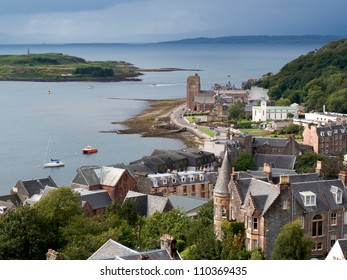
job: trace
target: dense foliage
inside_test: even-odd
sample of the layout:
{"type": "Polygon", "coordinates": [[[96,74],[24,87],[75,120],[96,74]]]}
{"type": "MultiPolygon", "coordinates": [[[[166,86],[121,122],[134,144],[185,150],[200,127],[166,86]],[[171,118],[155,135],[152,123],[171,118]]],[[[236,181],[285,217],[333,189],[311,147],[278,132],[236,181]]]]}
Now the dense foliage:
{"type": "Polygon", "coordinates": [[[233,165],[236,171],[240,171],[255,170],[256,168],[256,164],[251,154],[247,152],[242,152],[237,158],[234,163],[233,165]]]}
{"type": "Polygon", "coordinates": [[[346,170],[346,166],[343,163],[343,157],[331,157],[320,154],[318,154],[313,151],[309,151],[305,153],[298,156],[295,165],[295,171],[298,173],[314,173],[317,165],[317,160],[322,162],[321,170],[321,174],[323,178],[327,180],[331,179],[335,179],[338,177],[338,173],[342,170],[346,170]]]}
{"type": "Polygon", "coordinates": [[[134,250],[143,251],[160,248],[160,237],[164,234],[171,234],[177,241],[177,249],[185,259],[256,259],[263,258],[261,251],[251,252],[246,251],[244,245],[244,228],[243,223],[233,223],[225,222],[223,226],[223,241],[217,240],[214,232],[213,215],[213,201],[211,200],[201,208],[196,219],[189,219],[184,211],[176,209],[162,213],[157,212],[149,217],[139,216],[136,211],[136,206],[134,202],[128,201],[122,204],[114,204],[108,208],[103,216],[88,217],[81,208],[81,201],[78,193],[67,187],[61,187],[50,192],[39,201],[32,206],[27,205],[18,207],[16,212],[10,211],[6,216],[0,216],[0,260],[8,260],[21,259],[25,260],[44,259],[49,248],[60,252],[62,259],[79,260],[87,259],[108,240],[112,239],[134,250]]]}
{"type": "Polygon", "coordinates": [[[272,252],[272,259],[277,260],[305,260],[309,259],[311,255],[311,251],[314,245],[313,237],[306,236],[302,228],[299,220],[296,220],[283,226],[279,234],[275,240],[275,244],[274,248],[272,252]]]}
{"type": "Polygon", "coordinates": [[[258,86],[262,86],[269,89],[269,95],[271,99],[286,99],[293,103],[304,103],[307,111],[315,110],[320,112],[325,103],[327,111],[332,111],[340,113],[347,113],[347,39],[341,40],[332,42],[324,46],[318,50],[312,51],[305,55],[301,56],[287,64],[275,75],[269,73],[263,76],[257,83],[258,86]]]}

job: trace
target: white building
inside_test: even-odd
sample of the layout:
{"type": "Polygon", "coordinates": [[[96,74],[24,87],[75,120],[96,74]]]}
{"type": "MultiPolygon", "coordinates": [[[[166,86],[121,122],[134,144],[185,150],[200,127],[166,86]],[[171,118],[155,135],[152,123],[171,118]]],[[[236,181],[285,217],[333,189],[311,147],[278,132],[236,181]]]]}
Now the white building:
{"type": "Polygon", "coordinates": [[[252,121],[259,122],[257,121],[278,120],[285,120],[291,118],[297,118],[298,116],[298,109],[299,105],[295,103],[289,106],[267,106],[266,101],[267,100],[262,100],[260,106],[253,106],[252,109],[252,121]]]}
{"type": "Polygon", "coordinates": [[[326,258],[326,260],[347,260],[347,238],[343,238],[345,239],[338,239],[334,244],[326,258]]]}

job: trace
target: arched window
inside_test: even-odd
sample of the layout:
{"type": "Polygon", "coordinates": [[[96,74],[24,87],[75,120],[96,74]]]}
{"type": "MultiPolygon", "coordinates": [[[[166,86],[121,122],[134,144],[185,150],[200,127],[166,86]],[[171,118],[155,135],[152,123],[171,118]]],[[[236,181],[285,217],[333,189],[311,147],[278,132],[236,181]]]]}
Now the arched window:
{"type": "Polygon", "coordinates": [[[323,234],[323,220],[321,215],[318,214],[314,216],[312,220],[312,237],[316,237],[324,235],[323,234]]]}

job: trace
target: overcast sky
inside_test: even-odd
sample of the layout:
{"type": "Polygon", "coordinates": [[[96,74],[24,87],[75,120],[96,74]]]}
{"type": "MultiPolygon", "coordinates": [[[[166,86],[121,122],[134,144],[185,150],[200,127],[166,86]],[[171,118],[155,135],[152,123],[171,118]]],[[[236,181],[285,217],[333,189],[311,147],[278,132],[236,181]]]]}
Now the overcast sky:
{"type": "Polygon", "coordinates": [[[0,0],[0,43],[73,43],[96,42],[154,42],[199,37],[214,37],[236,35],[304,35],[308,34],[321,35],[347,35],[347,22],[346,18],[347,0],[0,0]]]}

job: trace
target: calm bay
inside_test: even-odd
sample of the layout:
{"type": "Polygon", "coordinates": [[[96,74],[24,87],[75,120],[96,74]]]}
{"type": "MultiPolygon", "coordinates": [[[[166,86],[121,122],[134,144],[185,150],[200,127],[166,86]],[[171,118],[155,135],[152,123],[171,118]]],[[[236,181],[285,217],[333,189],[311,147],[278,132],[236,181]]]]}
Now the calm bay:
{"type": "MultiPolygon", "coordinates": [[[[86,165],[105,165],[130,162],[151,154],[154,149],[183,149],[184,145],[180,140],[157,138],[144,138],[137,135],[122,135],[111,133],[102,133],[98,131],[119,129],[119,125],[112,125],[111,122],[121,122],[141,112],[148,104],[144,101],[139,101],[134,99],[164,99],[186,97],[185,84],[188,76],[195,74],[195,71],[178,71],[174,72],[151,72],[139,77],[143,80],[139,82],[98,83],[76,82],[62,82],[58,83],[44,82],[22,82],[0,81],[0,195],[7,194],[17,181],[51,176],[58,185],[69,185],[75,174],[77,168],[86,165]],[[51,157],[58,158],[65,163],[65,167],[50,169],[41,168],[44,160],[48,161],[51,157]],[[81,149],[86,145],[92,145],[100,149],[97,154],[83,155],[81,149]],[[49,139],[53,140],[46,159],[44,159],[49,139]],[[154,82],[157,86],[150,86],[154,82]]],[[[214,83],[225,84],[229,81],[239,87],[242,82],[250,78],[257,78],[266,73],[279,71],[284,64],[301,55],[320,47],[316,44],[240,44],[218,45],[163,45],[157,44],[135,45],[109,44],[78,44],[56,45],[42,44],[40,45],[0,45],[0,54],[25,54],[28,50],[32,53],[57,52],[81,57],[87,60],[122,60],[132,63],[139,68],[150,68],[173,67],[188,69],[199,69],[203,89],[209,89],[214,83]]]]}

